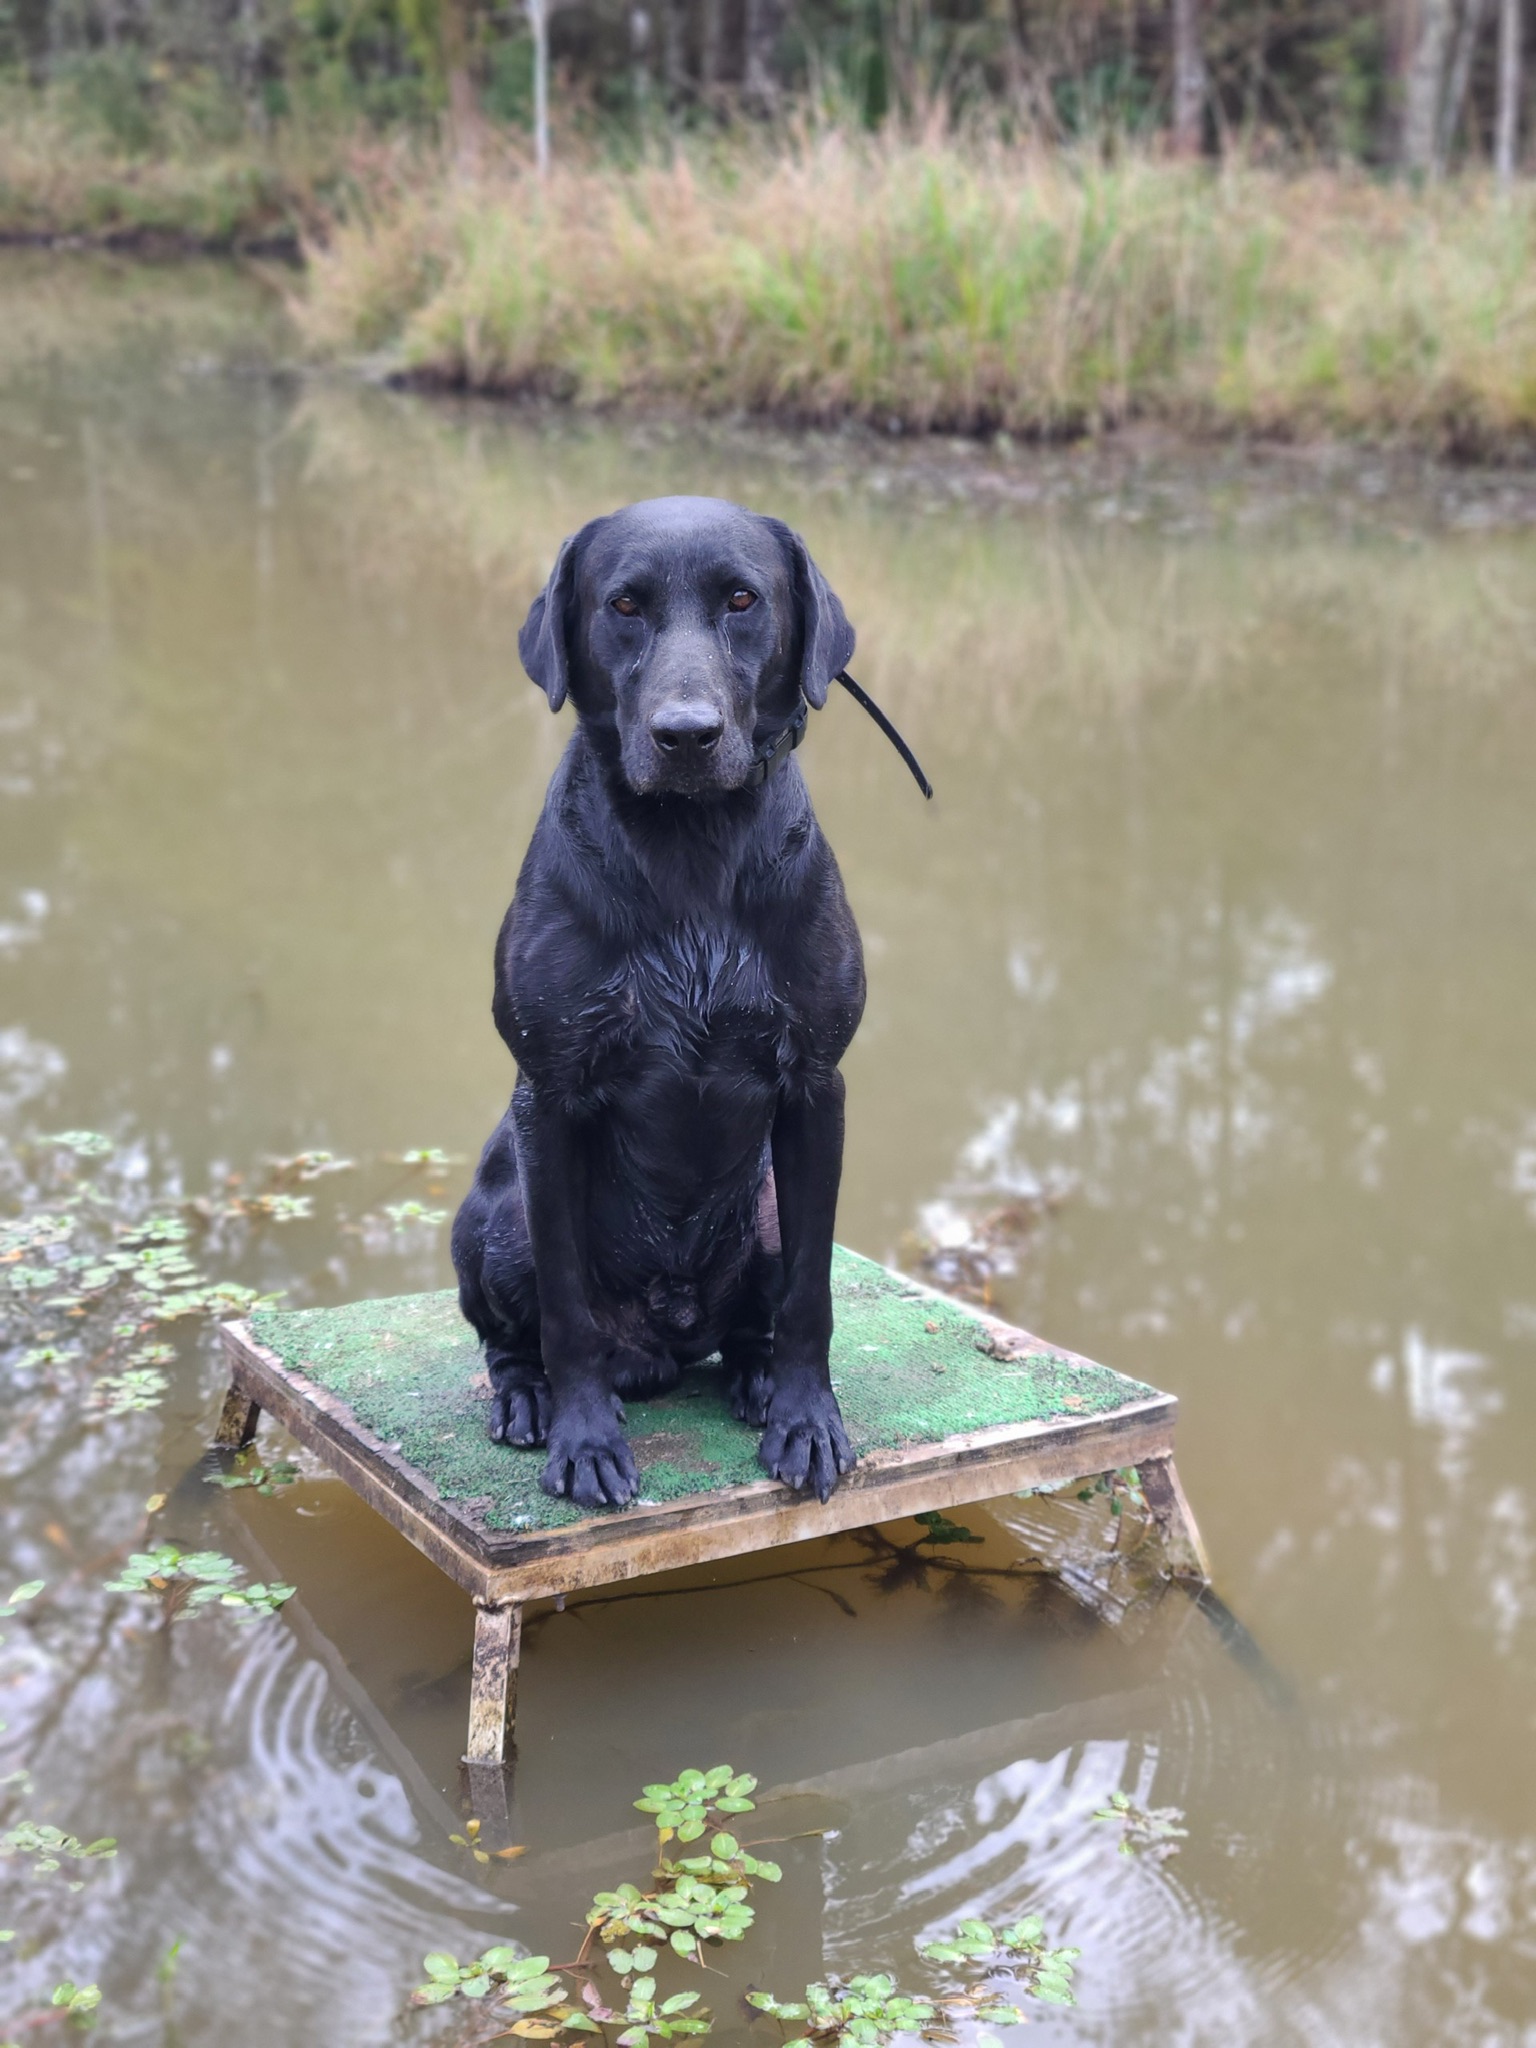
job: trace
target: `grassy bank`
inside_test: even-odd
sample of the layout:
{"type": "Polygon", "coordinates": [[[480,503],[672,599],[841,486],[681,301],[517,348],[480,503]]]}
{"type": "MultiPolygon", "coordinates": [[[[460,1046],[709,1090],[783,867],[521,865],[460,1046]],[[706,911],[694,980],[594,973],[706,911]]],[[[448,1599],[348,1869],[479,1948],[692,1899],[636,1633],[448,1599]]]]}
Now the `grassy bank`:
{"type": "Polygon", "coordinates": [[[512,148],[488,137],[477,174],[464,176],[424,145],[286,127],[268,144],[162,146],[135,155],[26,100],[0,106],[0,240],[53,237],[217,249],[303,239],[310,262],[293,309],[316,356],[341,361],[371,356],[407,377],[490,393],[544,392],[585,404],[637,402],[828,423],[1063,436],[1148,418],[1189,431],[1387,439],[1496,460],[1536,455],[1536,184],[1503,198],[1475,176],[1419,191],[1354,174],[1179,166],[1147,156],[1029,151],[829,133],[772,150],[740,142],[631,167],[568,160],[542,188],[512,148]]]}
{"type": "Polygon", "coordinates": [[[563,169],[541,190],[513,165],[474,178],[386,178],[315,247],[298,315],[315,350],[333,356],[384,351],[401,373],[486,392],[548,391],[584,403],[645,400],[814,420],[1055,436],[1146,417],[1201,431],[1387,436],[1496,458],[1536,448],[1536,192],[1503,201],[1484,183],[1465,179],[1421,194],[1347,175],[1190,170],[1146,159],[1103,163],[952,146],[863,142],[830,136],[779,154],[631,169],[563,169]]]}
{"type": "Polygon", "coordinates": [[[105,245],[150,245],[186,250],[215,250],[298,243],[344,207],[351,166],[361,156],[356,143],[339,131],[306,133],[288,127],[264,142],[185,135],[170,147],[130,150],[57,106],[28,92],[0,92],[0,242],[74,241],[105,245]]]}

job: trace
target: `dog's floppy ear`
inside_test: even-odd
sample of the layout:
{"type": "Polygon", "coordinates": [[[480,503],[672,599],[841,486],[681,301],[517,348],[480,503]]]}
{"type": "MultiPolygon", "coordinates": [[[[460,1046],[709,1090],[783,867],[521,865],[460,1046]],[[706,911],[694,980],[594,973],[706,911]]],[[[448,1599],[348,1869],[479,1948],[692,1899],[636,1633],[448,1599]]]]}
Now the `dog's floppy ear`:
{"type": "Polygon", "coordinates": [[[579,547],[589,528],[564,540],[543,591],[535,598],[518,637],[518,652],[529,677],[545,692],[552,711],[559,711],[568,695],[569,665],[567,617],[579,547]]]}
{"type": "Polygon", "coordinates": [[[815,563],[800,536],[781,522],[773,521],[789,560],[802,637],[801,689],[811,708],[823,708],[831,683],[852,657],[856,636],[840,602],[815,563]]]}

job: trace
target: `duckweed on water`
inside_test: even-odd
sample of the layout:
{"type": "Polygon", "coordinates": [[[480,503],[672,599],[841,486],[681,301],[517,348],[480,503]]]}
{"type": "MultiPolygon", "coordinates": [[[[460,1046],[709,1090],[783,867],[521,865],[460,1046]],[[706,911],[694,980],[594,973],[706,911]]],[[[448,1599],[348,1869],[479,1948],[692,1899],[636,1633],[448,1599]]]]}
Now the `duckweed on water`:
{"type": "Polygon", "coordinates": [[[1178,1843],[1187,1837],[1188,1831],[1182,1824],[1184,1813],[1178,1807],[1144,1808],[1137,1805],[1121,1790],[1111,1795],[1108,1805],[1095,1811],[1093,1819],[1118,1823],[1123,1830],[1118,1852],[1123,1855],[1145,1855],[1159,1861],[1178,1853],[1178,1843]]]}
{"type": "Polygon", "coordinates": [[[33,1872],[42,1875],[57,1872],[65,1860],[90,1861],[114,1857],[118,1851],[115,1838],[103,1837],[83,1845],[78,1837],[46,1824],[19,1822],[0,1836],[0,1855],[30,1858],[33,1872]]]}
{"type": "Polygon", "coordinates": [[[916,1540],[921,1543],[937,1546],[970,1545],[980,1544],[985,1540],[965,1525],[954,1522],[942,1510],[916,1514],[913,1519],[923,1526],[925,1533],[916,1540]]]}
{"type": "Polygon", "coordinates": [[[250,1489],[270,1498],[281,1488],[296,1482],[299,1475],[297,1466],[290,1462],[279,1461],[269,1466],[252,1460],[249,1452],[237,1454],[234,1472],[206,1475],[204,1483],[228,1490],[250,1489]]]}
{"type": "Polygon", "coordinates": [[[189,1249],[194,1221],[208,1222],[206,1213],[142,1213],[142,1197],[115,1157],[114,1141],[98,1132],[68,1131],[37,1139],[29,1149],[32,1173],[21,1215],[0,1222],[0,1349],[8,1352],[11,1377],[23,1385],[34,1378],[55,1383],[63,1374],[88,1376],[87,1411],[110,1419],[156,1407],[170,1385],[164,1369],[176,1355],[160,1332],[182,1319],[238,1315],[262,1299],[253,1288],[211,1279],[200,1270],[189,1249]]]}
{"type": "MultiPolygon", "coordinates": [[[[755,1809],[756,1778],[721,1765],[646,1786],[636,1806],[656,1819],[657,1853],[651,1890],[630,1882],[595,1894],[579,1954],[567,1965],[498,1945],[467,1964],[441,1950],[426,1956],[413,2004],[438,2005],[458,1997],[486,2003],[488,2020],[507,2022],[503,2033],[541,2041],[616,2029],[615,2048],[646,2048],[649,2041],[710,2033],[715,2021],[693,1990],[658,1997],[656,1970],[670,1952],[683,1961],[706,1968],[706,1947],[743,1940],[756,1920],[748,1898],[754,1881],[779,1882],[783,1872],[718,1822],[755,1809]],[[591,1976],[601,1960],[620,1979],[623,2006],[606,2003],[591,1976]],[[707,1852],[677,1860],[668,1847],[698,1841],[713,1827],[707,1852]]],[[[1028,2018],[1020,2000],[1070,2006],[1077,1948],[1048,1948],[1041,1919],[1031,1915],[998,1932],[980,1920],[962,1920],[951,1937],[919,1949],[925,1962],[964,1965],[973,1982],[927,1995],[902,1991],[886,1973],[828,1978],[806,1986],[802,1999],[785,2001],[766,1991],[749,1991],[746,2004],[778,2022],[787,2048],[881,2048],[898,2033],[950,2040],[957,2024],[1013,2025],[1028,2018]]]]}
{"type": "Polygon", "coordinates": [[[50,2002],[53,2007],[63,2009],[69,2016],[78,2020],[93,2013],[101,2001],[101,1992],[95,1984],[77,1986],[67,1980],[54,1989],[50,2002]]]}
{"type": "Polygon", "coordinates": [[[216,1551],[184,1552],[173,1542],[163,1542],[150,1551],[131,1554],[118,1579],[106,1581],[106,1590],[159,1597],[166,1621],[184,1613],[196,1613],[214,1604],[233,1610],[235,1619],[244,1622],[273,1615],[298,1590],[291,1585],[258,1583],[243,1587],[244,1569],[234,1560],[216,1551]]]}

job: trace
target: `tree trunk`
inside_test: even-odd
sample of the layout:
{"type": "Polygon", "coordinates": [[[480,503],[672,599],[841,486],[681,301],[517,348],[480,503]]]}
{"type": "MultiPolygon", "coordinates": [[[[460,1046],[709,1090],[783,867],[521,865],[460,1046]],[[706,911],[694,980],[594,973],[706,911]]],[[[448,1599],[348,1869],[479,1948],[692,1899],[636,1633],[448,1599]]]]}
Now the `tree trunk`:
{"type": "Polygon", "coordinates": [[[471,69],[470,0],[439,0],[440,39],[448,106],[448,126],[450,145],[458,168],[472,172],[478,161],[480,136],[480,114],[471,69]]]}
{"type": "Polygon", "coordinates": [[[1193,158],[1201,153],[1206,87],[1206,76],[1200,24],[1200,0],[1172,0],[1172,137],[1175,154],[1193,158]]]}
{"type": "Polygon", "coordinates": [[[1496,171],[1501,184],[1507,185],[1513,181],[1519,161],[1519,124],[1523,22],[1521,0],[1501,0],[1499,22],[1498,100],[1495,152],[1496,171]]]}
{"type": "Polygon", "coordinates": [[[1406,76],[1401,155],[1405,169],[1430,176],[1434,173],[1453,17],[1453,0],[1419,0],[1417,31],[1406,76]]]}
{"type": "Polygon", "coordinates": [[[651,83],[651,55],[650,50],[652,23],[650,11],[637,0],[633,0],[629,10],[629,34],[631,65],[632,98],[637,112],[644,112],[649,103],[651,83]]]}
{"type": "Polygon", "coordinates": [[[663,9],[662,40],[662,71],[665,95],[669,106],[674,109],[682,104],[687,94],[687,76],[685,50],[685,0],[662,0],[663,9]]]}
{"type": "Polygon", "coordinates": [[[787,12],[786,0],[745,0],[744,37],[743,103],[748,112],[767,119],[778,111],[781,91],[777,67],[777,49],[787,12]]]}
{"type": "Polygon", "coordinates": [[[1462,0],[1462,13],[1458,26],[1438,138],[1436,171],[1444,171],[1449,162],[1463,118],[1470,82],[1472,66],[1487,10],[1487,0],[1462,0]]]}
{"type": "Polygon", "coordinates": [[[703,0],[701,15],[699,76],[703,97],[707,104],[712,103],[720,82],[722,63],[723,25],[723,0],[703,0]]]}
{"type": "Polygon", "coordinates": [[[264,28],[261,13],[261,0],[240,0],[239,13],[241,35],[239,56],[240,82],[250,128],[257,133],[265,133],[268,125],[262,90],[262,75],[264,44],[264,28]]]}
{"type": "Polygon", "coordinates": [[[525,0],[525,7],[532,31],[534,44],[533,63],[535,164],[537,175],[541,180],[547,177],[550,161],[548,113],[548,0],[525,0]]]}

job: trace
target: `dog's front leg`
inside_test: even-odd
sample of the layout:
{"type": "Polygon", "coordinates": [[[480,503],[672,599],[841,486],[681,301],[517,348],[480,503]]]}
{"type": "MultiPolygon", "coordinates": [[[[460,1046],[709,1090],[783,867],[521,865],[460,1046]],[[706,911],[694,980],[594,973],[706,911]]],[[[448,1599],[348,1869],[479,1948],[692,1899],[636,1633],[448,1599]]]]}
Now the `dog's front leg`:
{"type": "Polygon", "coordinates": [[[562,1103],[549,1100],[528,1078],[520,1077],[513,1098],[513,1126],[539,1302],[541,1352],[551,1396],[548,1459],[540,1481],[545,1491],[588,1507],[621,1506],[632,1498],[639,1482],[634,1459],[623,1430],[624,1410],[614,1390],[614,1344],[599,1331],[589,1304],[585,1272],[585,1176],[579,1124],[562,1103]]]}
{"type": "Polygon", "coordinates": [[[823,1502],[856,1461],[831,1384],[828,1357],[832,1331],[831,1266],[836,1205],[842,1167],[845,1087],[835,1070],[778,1108],[772,1135],[772,1152],[784,1270],[784,1292],[774,1331],[771,1391],[759,1456],[769,1473],[797,1491],[813,1490],[823,1502]]]}

